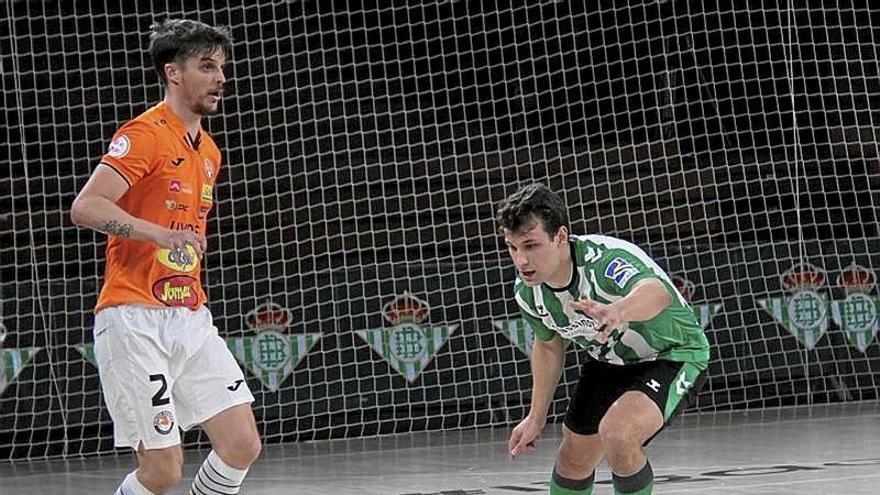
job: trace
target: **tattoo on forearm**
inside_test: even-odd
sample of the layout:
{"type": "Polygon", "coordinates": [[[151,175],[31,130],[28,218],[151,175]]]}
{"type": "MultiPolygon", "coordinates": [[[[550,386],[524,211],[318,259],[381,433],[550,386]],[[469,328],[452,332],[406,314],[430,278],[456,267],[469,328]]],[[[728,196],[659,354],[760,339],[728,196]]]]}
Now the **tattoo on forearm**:
{"type": "Polygon", "coordinates": [[[133,227],[132,224],[120,224],[115,221],[111,220],[106,222],[103,226],[103,231],[110,235],[127,238],[131,236],[132,231],[133,227]]]}

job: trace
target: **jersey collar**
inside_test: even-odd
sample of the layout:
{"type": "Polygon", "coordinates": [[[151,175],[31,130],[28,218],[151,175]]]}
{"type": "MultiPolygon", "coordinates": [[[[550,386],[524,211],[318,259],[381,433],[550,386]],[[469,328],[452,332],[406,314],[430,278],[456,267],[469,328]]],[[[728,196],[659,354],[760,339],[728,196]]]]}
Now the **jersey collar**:
{"type": "Polygon", "coordinates": [[[191,137],[188,132],[185,125],[177,114],[162,100],[158,106],[163,118],[170,129],[182,139],[185,145],[198,152],[202,141],[202,132],[201,125],[195,137],[191,137]]]}

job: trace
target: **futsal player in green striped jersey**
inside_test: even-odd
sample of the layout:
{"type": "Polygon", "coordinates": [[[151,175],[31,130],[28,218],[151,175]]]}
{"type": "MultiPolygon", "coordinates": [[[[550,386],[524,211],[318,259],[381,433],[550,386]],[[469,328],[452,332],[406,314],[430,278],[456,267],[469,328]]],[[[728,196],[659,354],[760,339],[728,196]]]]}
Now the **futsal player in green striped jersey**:
{"type": "Polygon", "coordinates": [[[531,359],[533,385],[529,415],[513,429],[508,446],[511,457],[534,450],[534,443],[545,425],[547,413],[564,365],[565,347],[572,341],[587,355],[564,419],[563,436],[551,478],[550,495],[591,494],[597,465],[606,456],[611,467],[615,494],[651,494],[654,474],[642,448],[692,400],[703,383],[709,358],[709,344],[691,308],[662,268],[635,244],[616,238],[602,235],[571,235],[566,207],[560,197],[544,185],[532,184],[522,188],[503,201],[497,212],[497,223],[518,273],[514,294],[524,320],[532,327],[535,337],[531,359]]]}

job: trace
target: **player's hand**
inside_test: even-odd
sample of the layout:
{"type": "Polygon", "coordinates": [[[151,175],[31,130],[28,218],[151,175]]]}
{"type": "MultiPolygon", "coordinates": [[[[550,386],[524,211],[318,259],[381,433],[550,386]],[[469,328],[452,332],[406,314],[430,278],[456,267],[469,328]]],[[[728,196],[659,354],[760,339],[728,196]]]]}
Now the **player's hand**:
{"type": "Polygon", "coordinates": [[[574,301],[570,302],[570,306],[576,310],[583,312],[595,321],[597,333],[595,340],[602,343],[606,342],[610,335],[615,329],[623,327],[627,322],[622,316],[620,310],[615,306],[611,304],[605,304],[592,300],[585,296],[578,301],[574,301]]]}
{"type": "Polygon", "coordinates": [[[520,453],[525,452],[530,453],[535,451],[535,442],[540,436],[540,434],[547,420],[539,420],[529,415],[519,423],[512,431],[508,444],[508,450],[512,460],[520,453]]]}
{"type": "Polygon", "coordinates": [[[169,256],[172,261],[182,265],[194,264],[196,260],[190,260],[188,253],[187,246],[191,246],[195,251],[198,258],[201,259],[207,247],[207,241],[205,236],[188,230],[171,230],[169,229],[164,237],[160,238],[157,244],[161,247],[169,249],[169,256]]]}

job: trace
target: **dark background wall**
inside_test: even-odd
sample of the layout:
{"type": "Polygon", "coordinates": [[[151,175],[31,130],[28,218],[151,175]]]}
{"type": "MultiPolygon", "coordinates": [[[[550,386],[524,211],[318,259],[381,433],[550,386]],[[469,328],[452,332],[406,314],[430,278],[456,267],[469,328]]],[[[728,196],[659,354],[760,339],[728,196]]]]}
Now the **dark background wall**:
{"type": "MultiPolygon", "coordinates": [[[[268,2],[228,7],[209,2],[54,2],[0,1],[0,171],[0,318],[9,332],[4,347],[48,347],[0,397],[0,458],[108,451],[112,432],[100,398],[96,371],[69,346],[91,341],[91,313],[103,271],[103,237],[69,224],[68,209],[117,127],[162,98],[144,48],[152,21],[178,15],[231,27],[235,42],[223,110],[205,124],[226,154],[209,231],[206,281],[216,322],[226,338],[244,335],[243,314],[269,300],[293,310],[292,333],[321,332],[324,338],[279,392],[269,392],[253,381],[261,427],[270,442],[507,423],[521,415],[528,398],[528,361],[490,323],[516,315],[510,292],[514,275],[491,220],[496,203],[525,182],[544,181],[563,194],[571,209],[573,231],[606,233],[639,242],[673,273],[696,282],[696,302],[722,302],[725,309],[707,330],[714,347],[710,381],[697,406],[707,410],[877,398],[880,365],[877,342],[862,355],[835,326],[813,352],[805,349],[756,305],[759,298],[783,295],[778,275],[803,259],[828,270],[828,295],[843,297],[835,277],[851,262],[878,268],[878,158],[880,9],[866,2],[611,2],[528,2],[516,7],[488,2],[268,2]],[[354,332],[383,326],[382,306],[406,289],[430,303],[430,321],[460,324],[449,343],[414,384],[406,384],[354,332]]],[[[579,356],[572,354],[567,380],[574,379],[579,356]]]]}

